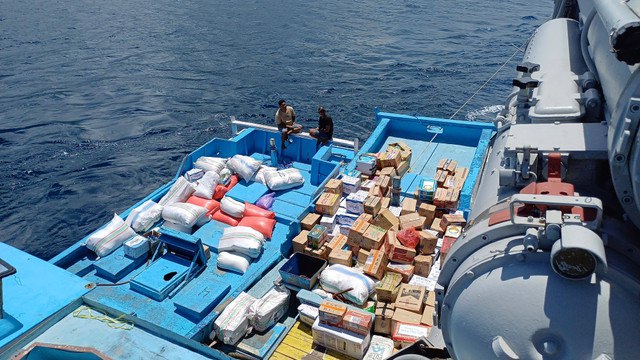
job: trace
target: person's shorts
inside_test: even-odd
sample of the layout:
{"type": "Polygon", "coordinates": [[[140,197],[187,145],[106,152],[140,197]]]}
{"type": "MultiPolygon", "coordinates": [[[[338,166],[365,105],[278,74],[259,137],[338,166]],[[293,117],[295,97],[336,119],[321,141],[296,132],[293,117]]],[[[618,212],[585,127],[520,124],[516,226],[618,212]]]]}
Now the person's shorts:
{"type": "MultiPolygon", "coordinates": [[[[299,123],[295,123],[293,124],[294,132],[299,131],[302,129],[302,125],[298,124],[299,123]]],[[[287,128],[284,126],[278,126],[278,128],[282,133],[286,133],[287,132],[287,128]]]]}
{"type": "Polygon", "coordinates": [[[323,142],[323,143],[328,141],[331,140],[332,137],[327,133],[321,132],[320,131],[316,132],[317,141],[323,142]]]}

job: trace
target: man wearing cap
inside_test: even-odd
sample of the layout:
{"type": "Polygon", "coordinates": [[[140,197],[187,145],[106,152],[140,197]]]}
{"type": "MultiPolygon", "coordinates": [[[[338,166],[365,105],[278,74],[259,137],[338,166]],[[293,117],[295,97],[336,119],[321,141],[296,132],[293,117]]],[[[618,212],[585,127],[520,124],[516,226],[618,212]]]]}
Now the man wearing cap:
{"type": "Polygon", "coordinates": [[[292,139],[289,139],[289,135],[293,133],[298,133],[302,131],[302,125],[295,123],[295,118],[296,118],[294,110],[291,106],[287,106],[285,99],[281,99],[278,103],[278,110],[276,111],[275,118],[276,125],[281,132],[281,148],[284,149],[286,148],[285,141],[293,142],[292,139]]]}
{"type": "Polygon", "coordinates": [[[318,123],[318,127],[310,130],[309,132],[311,136],[317,139],[317,145],[325,145],[328,141],[332,139],[333,133],[333,122],[331,117],[327,115],[324,107],[320,106],[318,109],[319,116],[318,123]]]}

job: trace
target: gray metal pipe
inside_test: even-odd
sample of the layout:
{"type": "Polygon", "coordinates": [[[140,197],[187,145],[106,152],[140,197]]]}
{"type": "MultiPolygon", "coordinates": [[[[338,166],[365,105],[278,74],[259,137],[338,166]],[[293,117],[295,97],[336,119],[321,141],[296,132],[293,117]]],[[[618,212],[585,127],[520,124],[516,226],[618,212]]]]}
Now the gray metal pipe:
{"type": "Polygon", "coordinates": [[[615,53],[617,59],[631,65],[640,62],[640,18],[637,13],[632,10],[631,5],[635,10],[640,9],[639,1],[605,0],[594,0],[594,5],[609,36],[609,43],[611,51],[615,53]]]}

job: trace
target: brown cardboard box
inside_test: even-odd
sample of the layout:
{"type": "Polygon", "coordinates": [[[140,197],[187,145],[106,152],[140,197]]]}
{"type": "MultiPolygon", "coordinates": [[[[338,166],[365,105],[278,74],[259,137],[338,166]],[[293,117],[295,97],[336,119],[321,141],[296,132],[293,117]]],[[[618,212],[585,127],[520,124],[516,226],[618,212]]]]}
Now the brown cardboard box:
{"type": "Polygon", "coordinates": [[[337,194],[342,195],[343,189],[343,184],[342,180],[338,179],[331,179],[326,183],[325,188],[325,192],[337,194]]]}
{"type": "Polygon", "coordinates": [[[419,231],[420,239],[420,243],[418,248],[419,248],[421,254],[433,254],[437,245],[438,237],[430,232],[426,231],[419,231]]]}
{"type": "Polygon", "coordinates": [[[334,249],[329,254],[329,259],[328,257],[329,264],[341,264],[350,267],[352,266],[352,250],[334,249]]]}
{"type": "Polygon", "coordinates": [[[403,176],[409,171],[409,167],[410,165],[409,161],[401,161],[398,165],[397,170],[398,176],[403,176]]]}
{"type": "Polygon", "coordinates": [[[387,236],[388,252],[390,261],[398,262],[399,263],[412,264],[416,255],[416,250],[409,247],[405,246],[396,238],[396,231],[390,230],[387,232],[387,236]]]}
{"type": "Polygon", "coordinates": [[[449,159],[441,158],[439,161],[437,166],[437,170],[443,170],[449,165],[447,164],[451,161],[449,159]]]}
{"type": "Polygon", "coordinates": [[[342,320],[347,310],[347,306],[341,302],[329,300],[325,300],[320,304],[319,311],[319,321],[331,325],[338,325],[342,320]]]}
{"type": "Polygon", "coordinates": [[[443,237],[443,244],[440,250],[439,256],[441,269],[446,259],[447,255],[456,239],[455,238],[447,237],[443,237]]]}
{"type": "Polygon", "coordinates": [[[388,260],[387,261],[387,256],[384,252],[376,250],[372,250],[369,255],[364,265],[363,269],[364,273],[375,278],[379,280],[383,277],[388,260]]]}
{"type": "Polygon", "coordinates": [[[386,175],[382,175],[376,180],[376,184],[381,187],[382,191],[383,194],[389,193],[388,192],[391,185],[391,177],[386,175]]]}
{"type": "Polygon", "coordinates": [[[316,211],[319,213],[329,215],[335,215],[339,206],[340,198],[339,194],[330,193],[324,192],[319,198],[316,203],[316,211]]]}
{"type": "Polygon", "coordinates": [[[446,179],[446,177],[450,174],[445,170],[438,170],[435,175],[434,178],[436,180],[438,187],[444,187],[444,183],[446,179]]]}
{"type": "Polygon", "coordinates": [[[377,215],[381,208],[381,197],[375,196],[370,196],[366,198],[364,205],[364,209],[365,213],[367,213],[373,216],[377,215]]]}
{"type": "Polygon", "coordinates": [[[311,230],[315,225],[320,223],[320,220],[322,216],[319,214],[314,213],[310,213],[305,216],[301,223],[301,226],[303,230],[311,230]]]}
{"type": "Polygon", "coordinates": [[[398,322],[409,324],[420,324],[422,314],[409,311],[405,309],[395,307],[391,323],[392,329],[395,328],[398,322]]]}
{"type": "Polygon", "coordinates": [[[409,264],[389,263],[387,266],[387,271],[389,272],[393,272],[401,274],[403,278],[403,283],[407,283],[413,275],[414,273],[414,269],[415,269],[414,265],[409,264]]]}
{"type": "Polygon", "coordinates": [[[375,225],[387,230],[394,228],[398,228],[399,224],[398,218],[389,210],[385,208],[380,210],[379,214],[371,222],[371,224],[375,225]]]}
{"type": "Polygon", "coordinates": [[[463,186],[465,181],[468,176],[469,172],[469,169],[467,168],[462,167],[458,167],[455,172],[454,177],[456,180],[456,188],[461,189],[462,189],[463,186]]]}
{"type": "Polygon", "coordinates": [[[401,153],[401,160],[406,161],[410,161],[412,156],[412,150],[406,143],[402,141],[398,141],[398,142],[389,144],[389,148],[394,147],[399,149],[401,153]]]}
{"type": "Polygon", "coordinates": [[[360,188],[360,189],[365,191],[369,191],[375,187],[376,183],[374,180],[366,179],[368,180],[362,181],[360,188]]]}
{"type": "Polygon", "coordinates": [[[449,225],[458,225],[462,227],[466,226],[466,220],[463,215],[457,214],[444,214],[441,220],[441,224],[442,228],[446,229],[449,225]]]}
{"type": "Polygon", "coordinates": [[[430,227],[432,223],[434,218],[435,218],[436,206],[426,203],[421,203],[418,209],[418,212],[420,216],[424,216],[425,218],[425,227],[430,227]]]}
{"type": "Polygon", "coordinates": [[[435,307],[435,291],[428,291],[427,296],[427,298],[425,304],[426,306],[435,307]]]}
{"type": "Polygon", "coordinates": [[[388,302],[390,303],[395,301],[399,290],[399,286],[402,281],[402,275],[395,273],[391,272],[387,272],[381,281],[377,284],[375,288],[377,296],[377,300],[383,302],[388,302]]]}
{"type": "Polygon", "coordinates": [[[397,176],[397,173],[395,168],[393,167],[385,167],[380,170],[380,176],[384,176],[383,175],[390,177],[393,176],[397,176]]]}
{"type": "Polygon", "coordinates": [[[206,259],[209,260],[210,258],[210,250],[209,246],[208,246],[204,244],[203,243],[203,248],[205,255],[206,259]]]}
{"type": "Polygon", "coordinates": [[[411,214],[416,212],[417,202],[416,198],[412,198],[406,197],[402,203],[402,206],[401,215],[411,214]]]}
{"type": "Polygon", "coordinates": [[[357,256],[357,259],[356,259],[359,264],[364,264],[366,261],[369,255],[370,251],[365,249],[359,249],[357,256]]]}
{"type": "Polygon", "coordinates": [[[361,247],[370,250],[376,250],[380,248],[386,239],[387,230],[384,229],[375,225],[370,225],[366,230],[363,235],[362,240],[360,244],[361,247]]]}
{"type": "Polygon", "coordinates": [[[394,346],[399,347],[405,347],[409,346],[413,344],[422,337],[427,337],[430,331],[431,327],[426,326],[421,324],[410,324],[402,322],[397,322],[392,331],[391,337],[394,342],[394,346]]]}
{"type": "Polygon", "coordinates": [[[446,189],[446,196],[445,205],[444,207],[448,209],[456,209],[458,204],[459,196],[460,191],[457,189],[446,189]]]}
{"type": "Polygon", "coordinates": [[[435,310],[436,309],[432,306],[425,306],[425,308],[422,316],[420,321],[422,325],[424,325],[432,327],[433,325],[433,314],[435,310]]]}
{"type": "Polygon", "coordinates": [[[329,247],[330,251],[337,250],[341,250],[347,243],[347,237],[341,234],[339,234],[335,236],[329,241],[328,240],[327,246],[329,247]]]}
{"type": "Polygon", "coordinates": [[[396,168],[401,160],[401,154],[398,148],[388,148],[386,152],[382,154],[379,158],[381,168],[388,167],[392,167],[396,168]]]}
{"type": "Polygon", "coordinates": [[[304,251],[306,254],[327,260],[330,252],[330,249],[325,245],[324,245],[318,249],[313,249],[307,246],[304,251]]]}
{"type": "Polygon", "coordinates": [[[446,197],[447,193],[447,189],[440,187],[438,187],[435,192],[433,200],[433,204],[438,208],[445,208],[445,204],[447,200],[446,197]]]}
{"type": "Polygon", "coordinates": [[[415,270],[415,274],[424,277],[428,277],[433,263],[433,255],[417,255],[414,260],[415,270]]]}
{"type": "Polygon", "coordinates": [[[424,226],[425,217],[421,216],[416,212],[415,212],[404,215],[401,215],[399,219],[400,223],[400,229],[414,228],[418,230],[422,230],[424,226]]]}
{"type": "Polygon", "coordinates": [[[361,214],[352,225],[349,231],[348,239],[347,244],[354,246],[359,246],[362,241],[363,235],[367,229],[370,225],[366,217],[362,217],[366,215],[370,217],[370,214],[361,214]]]}
{"type": "Polygon", "coordinates": [[[403,309],[417,313],[421,313],[423,309],[423,305],[426,294],[426,288],[423,286],[404,284],[401,285],[395,304],[396,309],[403,309]]]}
{"type": "Polygon", "coordinates": [[[374,332],[382,334],[391,334],[392,329],[392,319],[394,315],[394,311],[395,307],[393,303],[387,303],[379,302],[376,304],[375,317],[375,323],[374,332]]]}
{"type": "Polygon", "coordinates": [[[303,230],[292,240],[293,250],[295,252],[304,252],[306,246],[308,241],[307,237],[309,232],[308,230],[303,230]]]}
{"type": "Polygon", "coordinates": [[[381,209],[388,209],[390,205],[390,200],[392,200],[388,197],[383,197],[381,200],[381,209]]]}
{"type": "Polygon", "coordinates": [[[456,185],[456,180],[454,176],[452,175],[447,175],[447,176],[443,184],[444,187],[447,188],[457,188],[456,185]]]}
{"type": "Polygon", "coordinates": [[[444,170],[452,174],[455,172],[457,165],[457,161],[453,160],[452,159],[444,170]]]}
{"type": "Polygon", "coordinates": [[[441,227],[441,219],[439,218],[435,218],[432,223],[430,229],[431,230],[438,232],[438,236],[442,236],[443,234],[443,230],[441,227]]]}
{"type": "Polygon", "coordinates": [[[342,320],[341,327],[347,330],[363,335],[368,335],[370,331],[373,324],[373,314],[362,310],[357,310],[349,308],[346,312],[342,320]]]}

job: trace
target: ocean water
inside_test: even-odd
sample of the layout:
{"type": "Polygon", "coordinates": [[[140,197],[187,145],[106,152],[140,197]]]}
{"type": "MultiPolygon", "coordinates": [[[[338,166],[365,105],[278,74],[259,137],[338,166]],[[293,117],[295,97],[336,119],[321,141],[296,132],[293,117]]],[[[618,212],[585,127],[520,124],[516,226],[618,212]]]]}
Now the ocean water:
{"type": "MultiPolygon", "coordinates": [[[[173,0],[49,1],[44,0],[2,1],[0,5],[0,240],[48,260],[172,178],[184,155],[214,137],[230,137],[229,116],[271,124],[278,99],[283,97],[295,108],[301,124],[314,127],[317,105],[324,105],[335,120],[337,137],[366,139],[374,127],[373,112],[376,106],[385,111],[449,118],[524,44],[535,28],[550,17],[553,1],[507,1],[485,0],[375,1],[371,0],[306,2],[286,0],[263,1],[173,0]]],[[[509,91],[516,64],[522,56],[519,52],[454,118],[484,121],[492,119],[509,91]]]]}

